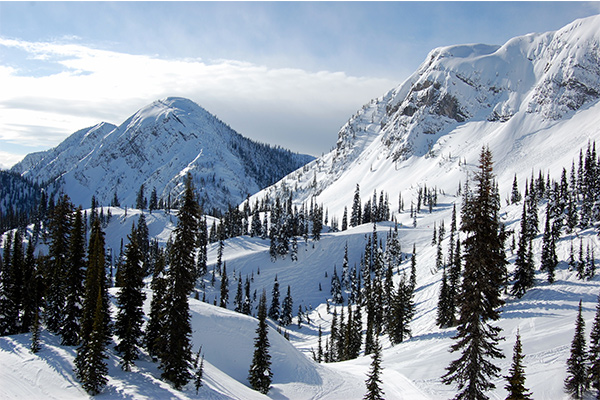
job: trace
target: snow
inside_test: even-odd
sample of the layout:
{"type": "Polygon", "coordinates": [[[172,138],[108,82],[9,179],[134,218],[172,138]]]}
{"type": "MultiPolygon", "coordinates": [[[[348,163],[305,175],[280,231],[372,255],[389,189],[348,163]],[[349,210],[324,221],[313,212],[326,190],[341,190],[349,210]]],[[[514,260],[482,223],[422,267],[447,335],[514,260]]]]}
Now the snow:
{"type": "MultiPolygon", "coordinates": [[[[432,227],[444,220],[447,234],[442,246],[446,255],[452,205],[460,209],[459,186],[476,167],[481,147],[488,144],[493,153],[502,202],[501,218],[509,230],[518,231],[522,204],[506,205],[515,173],[522,192],[525,180],[541,171],[557,180],[590,141],[600,141],[600,103],[596,97],[578,97],[568,79],[577,79],[600,93],[600,82],[593,66],[598,53],[600,16],[574,22],[560,31],[514,38],[502,46],[467,45],[453,46],[433,50],[418,71],[399,87],[364,106],[340,130],[337,148],[252,197],[251,202],[293,187],[297,204],[314,197],[328,208],[330,218],[341,220],[344,207],[350,207],[357,182],[364,202],[382,189],[389,194],[405,259],[400,272],[409,269],[408,255],[416,245],[417,263],[416,314],[411,324],[412,338],[393,346],[382,336],[383,391],[389,399],[446,399],[455,395],[457,388],[441,383],[447,365],[459,355],[448,352],[457,329],[439,329],[434,321],[442,271],[435,271],[436,248],[431,246],[432,227]],[[463,123],[435,112],[428,106],[410,117],[401,113],[409,103],[425,100],[428,90],[439,99],[445,93],[454,95],[468,117],[463,123]],[[419,187],[439,188],[438,207],[419,213],[416,228],[408,213],[419,187]],[[422,89],[427,81],[440,83],[440,89],[422,89]],[[398,212],[397,199],[401,193],[406,211],[398,212]]],[[[358,264],[373,225],[365,224],[340,232],[324,232],[320,241],[299,241],[298,262],[288,257],[271,262],[267,239],[240,237],[226,240],[223,255],[229,275],[230,309],[240,272],[244,280],[252,275],[251,292],[266,290],[268,301],[276,275],[283,295],[290,284],[296,314],[299,304],[309,312],[310,322],[287,327],[289,342],[270,325],[273,386],[266,397],[248,388],[247,378],[258,320],[191,299],[194,352],[201,346],[205,355],[205,385],[197,396],[191,384],[179,393],[160,380],[158,367],[145,356],[129,374],[121,371],[111,347],[109,361],[110,381],[101,398],[255,399],[361,399],[365,392],[365,380],[371,361],[370,356],[333,364],[316,364],[310,354],[317,346],[319,326],[323,331],[323,342],[330,331],[331,317],[326,307],[334,265],[340,273],[346,243],[351,267],[358,264]]],[[[536,272],[536,286],[519,299],[506,295],[499,325],[505,340],[499,344],[506,358],[497,361],[503,375],[508,374],[516,332],[521,331],[527,385],[535,399],[568,399],[563,387],[578,303],[581,298],[588,336],[600,291],[600,275],[588,281],[579,280],[567,264],[571,242],[577,249],[580,239],[594,250],[600,249],[600,239],[593,229],[579,230],[563,236],[557,245],[558,265],[555,284],[547,284],[545,274],[536,272]]],[[[0,398],[88,398],[71,372],[75,349],[59,346],[59,340],[47,332],[42,333],[43,350],[35,356],[28,351],[30,334],[0,337],[0,398]]],[[[120,243],[140,216],[140,210],[111,208],[113,219],[105,229],[107,245],[117,255],[120,243]]],[[[151,236],[164,245],[177,222],[174,214],[156,211],[145,214],[151,236]]],[[[196,288],[205,287],[209,304],[219,297],[220,276],[213,288],[208,275],[196,288]]],[[[491,399],[506,398],[504,378],[497,378],[491,399]]],[[[211,244],[208,252],[209,273],[217,260],[217,244],[211,244]]],[[[378,237],[383,239],[394,224],[389,222],[377,224],[378,237]]],[[[533,242],[536,266],[540,264],[541,234],[533,242]]],[[[131,125],[159,116],[153,111],[126,122],[131,125]]],[[[540,227],[544,227],[545,203],[539,207],[540,227]]],[[[148,290],[146,312],[152,295],[148,290]]],[[[508,253],[511,264],[516,255],[508,253]]]]}

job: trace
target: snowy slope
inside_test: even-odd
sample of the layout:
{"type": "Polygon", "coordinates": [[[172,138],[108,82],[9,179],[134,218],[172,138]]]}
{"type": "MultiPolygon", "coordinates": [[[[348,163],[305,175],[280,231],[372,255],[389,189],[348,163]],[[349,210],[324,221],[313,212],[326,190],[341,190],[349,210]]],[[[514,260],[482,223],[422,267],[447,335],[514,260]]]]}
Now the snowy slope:
{"type": "Polygon", "coordinates": [[[465,163],[476,164],[482,146],[489,145],[493,153],[500,185],[507,193],[515,173],[524,181],[533,171],[566,167],[588,141],[600,138],[600,117],[598,101],[600,97],[600,16],[575,21],[559,31],[540,34],[532,34],[512,39],[502,46],[474,44],[444,47],[433,50],[416,72],[402,84],[364,106],[341,128],[335,149],[255,196],[261,199],[268,194],[271,199],[291,189],[297,203],[308,202],[312,195],[329,208],[329,214],[341,219],[344,206],[350,207],[356,183],[360,185],[363,202],[370,198],[375,190],[385,190],[395,206],[401,194],[408,208],[415,199],[417,186],[437,187],[448,193],[454,193],[469,167],[465,163]]]}
{"type": "Polygon", "coordinates": [[[116,192],[120,204],[130,206],[135,206],[136,194],[143,183],[145,190],[145,196],[149,199],[152,189],[156,188],[159,199],[175,201],[182,190],[182,178],[190,171],[206,209],[225,209],[230,202],[237,203],[311,160],[310,156],[298,155],[285,150],[257,143],[243,137],[211,114],[190,100],[179,98],[168,98],[154,102],[141,109],[118,127],[104,123],[75,133],[54,149],[29,155],[21,162],[14,166],[12,170],[40,183],[54,183],[54,189],[61,189],[68,193],[75,204],[89,205],[94,194],[99,204],[107,205],[111,203],[116,192]]]}

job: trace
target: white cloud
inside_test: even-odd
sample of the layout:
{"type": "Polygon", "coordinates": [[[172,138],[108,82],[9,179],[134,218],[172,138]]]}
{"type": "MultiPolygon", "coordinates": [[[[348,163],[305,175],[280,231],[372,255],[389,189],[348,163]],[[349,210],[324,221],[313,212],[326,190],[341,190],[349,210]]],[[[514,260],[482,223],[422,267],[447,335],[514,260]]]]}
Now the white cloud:
{"type": "Polygon", "coordinates": [[[282,145],[298,151],[316,154],[325,151],[335,143],[337,130],[361,105],[380,95],[398,83],[383,79],[347,76],[344,72],[310,72],[299,69],[274,69],[241,61],[225,60],[205,62],[200,59],[183,59],[169,60],[143,55],[135,55],[97,49],[81,45],[18,41],[0,38],[0,46],[25,52],[32,63],[52,63],[57,71],[39,76],[27,72],[27,68],[13,65],[0,65],[0,80],[3,86],[0,92],[0,140],[23,145],[31,144],[32,140],[51,146],[57,144],[70,133],[103,120],[118,124],[138,109],[159,98],[170,96],[188,97],[216,115],[244,135],[260,141],[282,145]],[[35,125],[63,133],[50,138],[37,135],[35,125]]]}

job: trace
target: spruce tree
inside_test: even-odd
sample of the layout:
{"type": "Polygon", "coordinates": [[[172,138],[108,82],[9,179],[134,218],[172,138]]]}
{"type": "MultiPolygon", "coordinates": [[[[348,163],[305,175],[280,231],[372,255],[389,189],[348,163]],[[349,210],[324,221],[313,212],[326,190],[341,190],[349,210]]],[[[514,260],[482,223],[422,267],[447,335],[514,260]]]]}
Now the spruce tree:
{"type": "Polygon", "coordinates": [[[334,265],[334,269],[331,280],[331,288],[330,292],[332,296],[332,300],[334,304],[343,304],[344,301],[342,293],[341,283],[335,266],[334,265]]]}
{"type": "Polygon", "coordinates": [[[69,247],[68,268],[66,272],[65,286],[66,298],[63,323],[61,328],[62,342],[63,345],[72,346],[78,345],[80,337],[83,295],[83,286],[85,262],[85,244],[83,219],[81,207],[78,207],[75,213],[72,226],[69,247]]]}
{"type": "Polygon", "coordinates": [[[170,250],[170,266],[168,270],[166,297],[166,307],[164,319],[164,332],[167,332],[161,357],[162,378],[172,383],[175,388],[179,390],[192,378],[189,369],[192,357],[191,350],[191,318],[189,308],[188,298],[195,284],[196,271],[195,269],[194,250],[197,243],[198,233],[198,222],[200,218],[200,208],[196,200],[191,176],[188,172],[185,182],[185,188],[178,215],[178,222],[174,231],[175,237],[170,250]],[[170,334],[177,331],[177,335],[170,334]]]}
{"type": "Polygon", "coordinates": [[[220,307],[225,308],[227,308],[229,296],[229,286],[227,273],[226,268],[226,263],[223,264],[221,279],[220,290],[220,307]]]}
{"type": "Polygon", "coordinates": [[[274,283],[272,291],[272,298],[271,305],[268,312],[268,317],[272,319],[273,321],[278,322],[280,318],[281,314],[280,307],[280,297],[279,284],[276,275],[275,277],[274,283]]]}
{"type": "Polygon", "coordinates": [[[130,371],[133,361],[138,359],[139,355],[138,347],[141,343],[142,327],[144,313],[142,308],[145,299],[145,295],[142,290],[144,286],[143,279],[143,268],[142,261],[143,257],[138,244],[138,236],[134,224],[132,224],[132,231],[128,237],[129,241],[125,250],[125,262],[123,268],[123,285],[117,297],[118,313],[115,324],[115,332],[120,341],[116,347],[117,351],[121,354],[122,358],[121,365],[123,370],[130,371]]]}
{"type": "Polygon", "coordinates": [[[545,231],[544,229],[541,260],[541,270],[546,271],[548,282],[553,283],[555,279],[554,275],[556,267],[558,263],[556,252],[555,236],[552,234],[552,230],[550,222],[550,216],[549,207],[548,205],[546,214],[545,231]]]}
{"type": "Polygon", "coordinates": [[[381,368],[382,357],[381,353],[382,349],[380,343],[376,337],[372,356],[372,360],[370,370],[367,376],[366,385],[367,392],[363,398],[365,400],[385,400],[384,393],[380,386],[382,382],[381,379],[382,366],[381,368]]]}
{"type": "Polygon", "coordinates": [[[582,399],[584,394],[587,390],[589,385],[586,364],[587,359],[586,352],[586,344],[584,331],[585,327],[585,322],[582,315],[582,302],[580,299],[575,327],[575,333],[571,345],[570,356],[567,361],[567,376],[565,380],[565,390],[572,396],[577,399],[582,399]]]}
{"type": "Polygon", "coordinates": [[[164,251],[160,250],[158,253],[154,262],[154,270],[151,283],[152,295],[149,318],[144,335],[144,345],[150,356],[154,358],[158,357],[163,353],[165,346],[165,339],[168,333],[164,331],[164,318],[167,308],[166,298],[167,280],[164,274],[166,261],[164,251]]]}
{"type": "Polygon", "coordinates": [[[252,362],[249,371],[248,381],[253,389],[258,391],[263,394],[267,394],[270,388],[272,380],[271,361],[271,357],[269,353],[268,327],[266,319],[267,317],[267,306],[266,293],[264,289],[259,301],[258,312],[258,326],[256,330],[256,337],[254,341],[254,350],[252,362]]]}
{"type": "Polygon", "coordinates": [[[505,387],[509,394],[505,400],[527,400],[531,399],[531,395],[525,385],[525,374],[523,362],[524,355],[522,353],[522,348],[519,331],[517,334],[513,353],[513,360],[509,371],[509,375],[505,377],[507,381],[507,385],[505,387]]]}
{"type": "Polygon", "coordinates": [[[438,298],[437,309],[437,315],[436,322],[437,326],[441,328],[445,328],[453,325],[454,321],[454,314],[450,304],[451,300],[450,298],[451,294],[445,267],[443,267],[442,281],[438,298]]]}
{"type": "Polygon", "coordinates": [[[411,335],[410,323],[414,315],[415,309],[414,303],[412,298],[413,294],[412,286],[406,281],[406,277],[404,275],[400,281],[399,281],[392,305],[392,313],[389,331],[390,341],[394,344],[400,343],[411,335]]]}
{"type": "Polygon", "coordinates": [[[288,284],[287,293],[283,301],[282,306],[281,323],[282,327],[291,324],[292,320],[293,306],[293,300],[291,294],[291,288],[288,284]]]}
{"type": "Polygon", "coordinates": [[[353,227],[360,225],[362,222],[361,207],[360,191],[359,184],[357,184],[354,195],[352,207],[351,212],[350,222],[350,226],[353,227]]]}
{"type": "Polygon", "coordinates": [[[49,223],[50,246],[49,247],[49,262],[45,279],[47,283],[46,298],[46,305],[45,309],[47,328],[52,332],[59,333],[62,326],[66,292],[65,285],[65,271],[67,271],[67,259],[69,252],[69,237],[71,229],[71,219],[72,205],[67,195],[60,197],[58,202],[52,211],[49,223]]]}
{"type": "Polygon", "coordinates": [[[475,175],[475,179],[477,186],[474,192],[465,194],[465,200],[463,204],[461,230],[468,234],[464,242],[465,247],[463,281],[460,308],[460,317],[455,338],[456,342],[451,347],[452,352],[462,351],[461,356],[450,363],[442,379],[445,384],[457,383],[459,392],[454,399],[487,399],[485,392],[496,387],[492,380],[499,375],[500,369],[494,361],[504,356],[498,346],[501,328],[492,325],[491,321],[499,320],[499,308],[503,303],[500,297],[501,286],[505,275],[504,238],[500,233],[499,210],[500,203],[494,179],[492,156],[489,148],[482,148],[479,169],[475,175]]]}
{"type": "Polygon", "coordinates": [[[596,311],[590,335],[590,347],[588,355],[589,361],[589,377],[591,386],[597,390],[597,398],[600,398],[600,296],[599,294],[596,307],[596,311]]]}
{"type": "Polygon", "coordinates": [[[80,343],[75,360],[76,374],[86,391],[93,395],[100,393],[107,381],[106,349],[110,336],[110,321],[109,304],[105,266],[105,247],[104,234],[101,229],[100,221],[97,217],[93,223],[88,250],[88,262],[85,281],[81,324],[80,343]]]}

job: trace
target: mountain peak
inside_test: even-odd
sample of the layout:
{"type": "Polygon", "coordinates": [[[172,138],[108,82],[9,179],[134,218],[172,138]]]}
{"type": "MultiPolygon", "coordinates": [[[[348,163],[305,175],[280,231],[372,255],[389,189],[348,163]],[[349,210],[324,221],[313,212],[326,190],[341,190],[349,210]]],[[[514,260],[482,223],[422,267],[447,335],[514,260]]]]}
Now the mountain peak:
{"type": "Polygon", "coordinates": [[[156,189],[159,200],[176,201],[182,190],[182,181],[187,171],[191,173],[205,209],[225,209],[231,203],[240,203],[248,196],[275,182],[288,173],[300,167],[314,158],[257,143],[245,138],[191,100],[179,97],[169,97],[153,102],[139,110],[119,126],[102,124],[75,133],[54,149],[44,153],[44,157],[30,156],[12,169],[39,182],[52,182],[55,190],[64,190],[76,204],[89,204],[93,195],[100,204],[110,204],[116,196],[122,205],[135,206],[136,194],[143,185],[149,199],[151,190],[156,189]]]}

